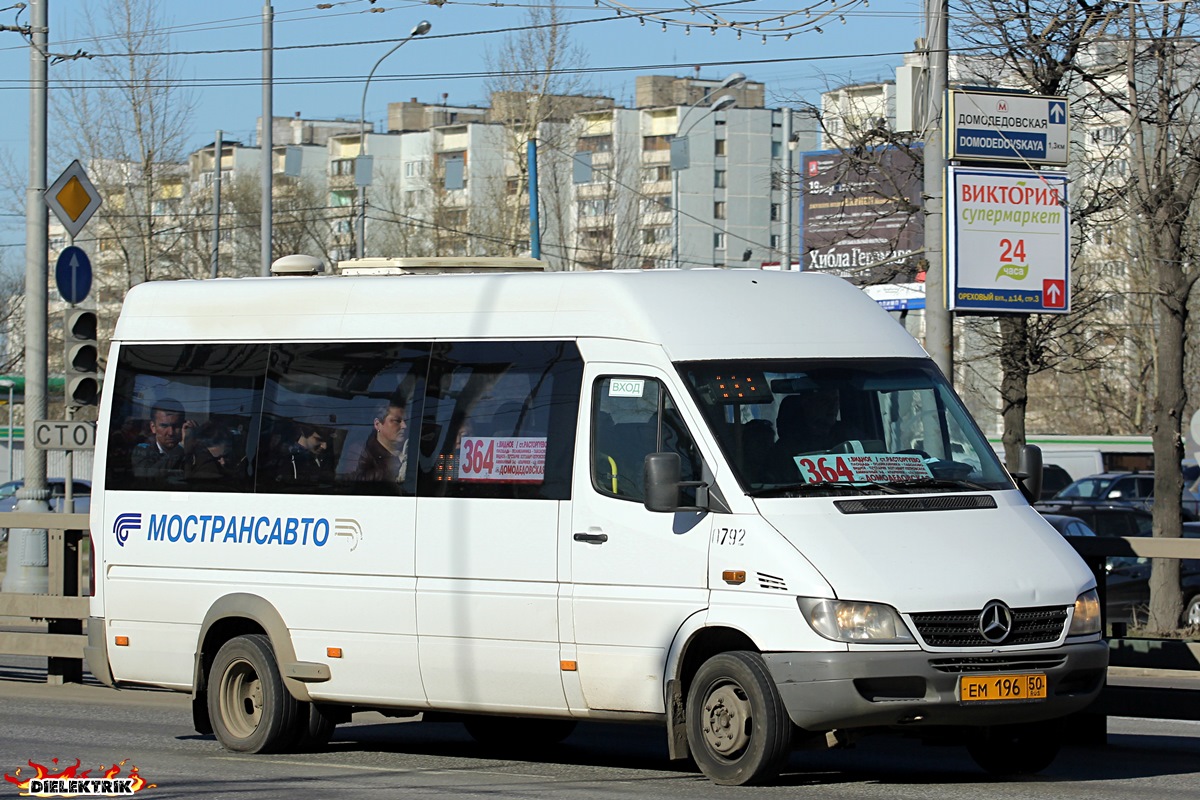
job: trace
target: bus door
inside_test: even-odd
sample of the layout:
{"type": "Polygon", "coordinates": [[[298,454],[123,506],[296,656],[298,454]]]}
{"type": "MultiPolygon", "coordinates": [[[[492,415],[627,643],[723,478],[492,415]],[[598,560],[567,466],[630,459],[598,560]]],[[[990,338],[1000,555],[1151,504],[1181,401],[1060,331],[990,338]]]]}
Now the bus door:
{"type": "Polygon", "coordinates": [[[685,618],[707,607],[708,526],[705,515],[694,513],[653,513],[644,508],[643,466],[646,453],[672,451],[680,453],[684,480],[697,480],[703,471],[700,454],[660,374],[648,368],[631,369],[629,365],[590,363],[584,373],[585,410],[580,422],[571,525],[562,545],[570,551],[571,582],[568,587],[578,680],[587,709],[664,712],[663,675],[668,649],[685,618]]]}

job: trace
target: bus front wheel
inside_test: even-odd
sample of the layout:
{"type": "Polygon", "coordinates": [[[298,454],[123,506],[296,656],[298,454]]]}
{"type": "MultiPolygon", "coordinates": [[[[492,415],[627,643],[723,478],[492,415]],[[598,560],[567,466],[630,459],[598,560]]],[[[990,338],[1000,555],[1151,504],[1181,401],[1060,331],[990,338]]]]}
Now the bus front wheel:
{"type": "Polygon", "coordinates": [[[732,651],[713,656],[699,668],[689,688],[687,702],[687,738],[692,755],[702,772],[718,785],[762,784],[771,781],[779,774],[791,750],[792,724],[762,657],[758,653],[747,651],[732,651]]]}

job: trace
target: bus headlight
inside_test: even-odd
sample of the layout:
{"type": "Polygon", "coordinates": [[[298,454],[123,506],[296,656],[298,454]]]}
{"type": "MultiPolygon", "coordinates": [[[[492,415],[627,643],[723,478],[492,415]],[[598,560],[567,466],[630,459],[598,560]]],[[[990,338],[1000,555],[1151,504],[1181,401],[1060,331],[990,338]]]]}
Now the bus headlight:
{"type": "Polygon", "coordinates": [[[820,635],[831,640],[847,642],[914,643],[914,639],[895,609],[885,604],[799,597],[798,602],[801,610],[811,627],[820,635]]]}
{"type": "Polygon", "coordinates": [[[1072,620],[1067,636],[1076,636],[1094,634],[1101,632],[1101,611],[1098,593],[1095,588],[1080,595],[1075,602],[1072,620]]]}

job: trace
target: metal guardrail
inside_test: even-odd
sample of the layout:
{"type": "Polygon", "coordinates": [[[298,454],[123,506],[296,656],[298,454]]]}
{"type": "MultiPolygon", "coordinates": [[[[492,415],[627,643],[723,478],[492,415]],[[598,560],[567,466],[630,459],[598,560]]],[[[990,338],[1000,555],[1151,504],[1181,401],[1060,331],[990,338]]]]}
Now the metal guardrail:
{"type": "Polygon", "coordinates": [[[3,516],[8,529],[48,530],[48,594],[0,593],[0,617],[13,617],[33,623],[46,622],[46,631],[0,630],[0,653],[48,657],[47,682],[54,684],[82,682],[84,649],[88,639],[82,628],[89,615],[87,564],[81,556],[81,543],[89,530],[89,514],[9,512],[3,516]]]}
{"type": "MultiPolygon", "coordinates": [[[[1110,640],[1110,667],[1108,684],[1089,712],[1100,715],[1200,721],[1200,641],[1181,639],[1148,639],[1114,635],[1110,640]],[[1135,681],[1120,673],[1133,673],[1139,677],[1135,681]]],[[[1111,557],[1200,559],[1200,539],[1137,537],[1071,537],[1069,541],[1096,575],[1101,595],[1101,609],[1106,609],[1105,592],[1106,560],[1111,557]]]]}
{"type": "MultiPolygon", "coordinates": [[[[48,657],[47,683],[81,682],[83,667],[83,653],[87,638],[82,625],[89,615],[87,566],[81,555],[81,543],[89,528],[89,515],[15,512],[3,515],[10,528],[46,529],[49,537],[49,594],[43,595],[0,593],[0,617],[18,618],[33,623],[46,622],[46,631],[0,631],[0,654],[41,656],[48,657]]],[[[1105,715],[1200,720],[1200,641],[1114,638],[1110,639],[1110,667],[1138,669],[1141,676],[1182,676],[1194,685],[1181,688],[1129,684],[1111,681],[1090,711],[1105,715]]],[[[1069,540],[1097,576],[1097,581],[1103,588],[1106,558],[1118,556],[1200,559],[1200,539],[1074,537],[1069,540]]]]}

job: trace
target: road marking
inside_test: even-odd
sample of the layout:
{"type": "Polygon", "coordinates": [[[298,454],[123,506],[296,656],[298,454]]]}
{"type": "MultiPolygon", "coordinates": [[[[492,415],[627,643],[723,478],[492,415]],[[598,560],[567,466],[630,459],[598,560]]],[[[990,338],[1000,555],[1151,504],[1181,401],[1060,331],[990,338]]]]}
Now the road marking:
{"type": "MultiPolygon", "coordinates": [[[[453,770],[394,768],[376,767],[353,764],[345,764],[326,762],[281,760],[271,759],[270,763],[277,764],[336,769],[383,772],[390,773],[415,773],[435,775],[452,775],[467,771],[473,775],[478,774],[520,778],[533,778],[549,780],[556,780],[553,776],[538,774],[532,774],[471,769],[453,770]]],[[[246,759],[239,757],[229,757],[217,756],[216,760],[238,761],[244,763],[246,759]]]]}

